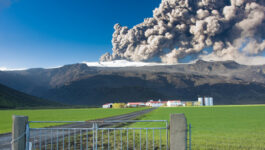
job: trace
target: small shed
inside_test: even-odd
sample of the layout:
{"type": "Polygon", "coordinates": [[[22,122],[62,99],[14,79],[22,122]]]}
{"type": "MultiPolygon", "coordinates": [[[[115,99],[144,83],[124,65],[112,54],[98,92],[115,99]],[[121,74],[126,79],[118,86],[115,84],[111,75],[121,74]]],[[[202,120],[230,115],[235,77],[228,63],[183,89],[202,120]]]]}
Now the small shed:
{"type": "Polygon", "coordinates": [[[102,108],[112,108],[113,107],[113,103],[109,103],[102,105],[102,108]]]}

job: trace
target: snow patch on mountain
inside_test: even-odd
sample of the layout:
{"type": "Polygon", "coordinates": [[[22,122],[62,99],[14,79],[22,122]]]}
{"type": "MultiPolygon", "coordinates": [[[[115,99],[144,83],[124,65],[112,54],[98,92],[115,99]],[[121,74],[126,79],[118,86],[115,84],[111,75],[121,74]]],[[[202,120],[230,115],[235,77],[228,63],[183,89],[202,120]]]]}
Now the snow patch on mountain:
{"type": "Polygon", "coordinates": [[[150,66],[167,65],[169,65],[164,63],[150,62],[135,62],[124,60],[113,60],[115,61],[101,62],[82,62],[85,64],[90,67],[135,67],[150,66]]]}

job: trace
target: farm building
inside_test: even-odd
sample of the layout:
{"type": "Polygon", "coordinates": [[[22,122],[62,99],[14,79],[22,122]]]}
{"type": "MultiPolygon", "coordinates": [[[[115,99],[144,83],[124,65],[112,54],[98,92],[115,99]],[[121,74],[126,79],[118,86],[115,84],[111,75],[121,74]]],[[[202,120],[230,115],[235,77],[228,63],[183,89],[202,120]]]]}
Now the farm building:
{"type": "Polygon", "coordinates": [[[171,101],[167,101],[167,107],[171,107],[182,106],[182,104],[180,100],[169,100],[171,101]]]}
{"type": "Polygon", "coordinates": [[[126,104],[124,103],[113,103],[113,108],[125,108],[126,106],[126,104]]]}
{"type": "Polygon", "coordinates": [[[127,105],[127,107],[144,107],[145,105],[145,103],[143,102],[128,102],[127,105]]]}
{"type": "Polygon", "coordinates": [[[185,104],[185,106],[193,106],[193,102],[191,101],[187,101],[185,104]]]}
{"type": "Polygon", "coordinates": [[[201,104],[197,101],[182,101],[182,106],[198,106],[201,104]]]}
{"type": "Polygon", "coordinates": [[[114,103],[109,103],[102,105],[102,108],[112,108],[113,104],[114,103]]]}
{"type": "Polygon", "coordinates": [[[146,106],[153,107],[157,107],[166,106],[167,105],[167,101],[159,101],[161,100],[157,101],[150,100],[150,102],[149,100],[146,104],[146,106]]]}
{"type": "Polygon", "coordinates": [[[193,105],[196,106],[201,106],[201,103],[196,101],[195,101],[193,105]]]}
{"type": "Polygon", "coordinates": [[[163,101],[159,100],[157,101],[149,100],[149,101],[145,103],[146,102],[128,102],[127,104],[123,103],[108,103],[103,105],[102,107],[105,108],[117,108],[134,107],[162,107],[160,106],[169,107],[187,106],[213,106],[213,98],[211,97],[198,97],[198,101],[189,101],[173,100],[163,101]]]}

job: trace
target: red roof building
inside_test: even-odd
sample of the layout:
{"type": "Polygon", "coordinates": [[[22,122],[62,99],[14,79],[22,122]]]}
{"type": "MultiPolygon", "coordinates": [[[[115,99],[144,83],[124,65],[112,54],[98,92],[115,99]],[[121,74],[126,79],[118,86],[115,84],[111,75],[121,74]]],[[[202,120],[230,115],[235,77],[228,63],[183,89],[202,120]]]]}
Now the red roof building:
{"type": "Polygon", "coordinates": [[[160,106],[166,105],[167,102],[166,101],[162,101],[158,100],[160,101],[155,101],[151,100],[147,102],[146,105],[146,106],[153,107],[162,107],[160,106]]]}
{"type": "Polygon", "coordinates": [[[114,103],[107,103],[103,105],[102,104],[102,108],[112,108],[112,104],[114,103]]]}
{"type": "Polygon", "coordinates": [[[143,102],[128,102],[127,105],[127,107],[140,107],[145,106],[145,103],[143,102]]]}

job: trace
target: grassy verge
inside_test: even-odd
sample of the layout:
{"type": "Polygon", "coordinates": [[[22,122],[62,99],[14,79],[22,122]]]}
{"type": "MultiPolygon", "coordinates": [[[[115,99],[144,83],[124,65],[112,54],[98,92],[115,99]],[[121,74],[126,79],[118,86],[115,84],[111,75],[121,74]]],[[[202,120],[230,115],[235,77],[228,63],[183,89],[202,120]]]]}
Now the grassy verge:
{"type": "MultiPolygon", "coordinates": [[[[113,109],[91,108],[87,108],[89,109],[51,109],[29,110],[0,110],[0,133],[4,133],[11,132],[12,119],[12,115],[22,115],[29,116],[29,120],[32,121],[81,121],[98,119],[103,118],[120,115],[133,112],[142,110],[147,108],[133,108],[113,109]]],[[[46,123],[48,124],[33,124],[32,128],[33,127],[45,127],[49,126],[58,125],[59,124],[50,123],[46,123]]]]}
{"type": "MultiPolygon", "coordinates": [[[[248,105],[244,106],[228,106],[206,107],[190,107],[168,108],[160,108],[151,112],[140,118],[142,120],[169,120],[170,114],[175,113],[183,113],[186,115],[188,122],[192,124],[192,149],[238,149],[242,150],[247,149],[265,149],[265,105],[248,105]]],[[[138,127],[152,127],[161,126],[164,124],[144,123],[136,123],[129,126],[138,127]]],[[[164,140],[165,138],[165,134],[162,134],[164,140]]]]}

